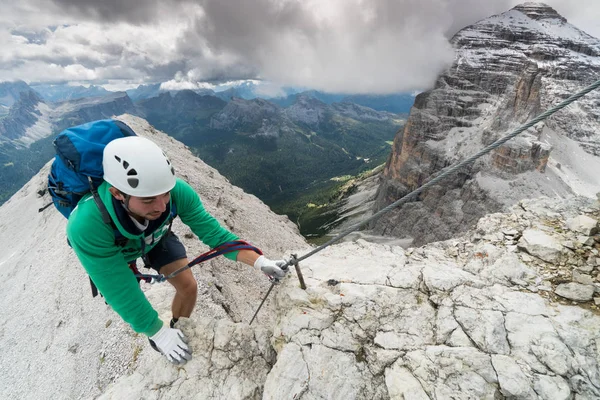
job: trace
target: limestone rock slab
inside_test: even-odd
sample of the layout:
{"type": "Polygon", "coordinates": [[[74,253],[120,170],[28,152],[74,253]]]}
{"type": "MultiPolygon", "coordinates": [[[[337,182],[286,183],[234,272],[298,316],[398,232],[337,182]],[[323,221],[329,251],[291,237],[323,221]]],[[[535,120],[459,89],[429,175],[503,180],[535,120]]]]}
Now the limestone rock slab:
{"type": "Polygon", "coordinates": [[[558,241],[551,236],[540,230],[534,229],[528,229],[524,231],[518,243],[518,247],[526,252],[547,262],[557,262],[561,254],[562,246],[558,241]]]}

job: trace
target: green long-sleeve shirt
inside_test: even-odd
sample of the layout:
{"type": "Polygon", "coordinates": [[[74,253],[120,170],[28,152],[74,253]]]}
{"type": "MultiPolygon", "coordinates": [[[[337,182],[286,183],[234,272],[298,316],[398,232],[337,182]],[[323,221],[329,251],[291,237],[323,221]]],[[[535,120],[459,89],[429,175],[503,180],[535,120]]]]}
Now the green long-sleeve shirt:
{"type": "MultiPolygon", "coordinates": [[[[139,235],[132,234],[123,227],[117,218],[107,183],[103,183],[98,190],[99,196],[106,207],[117,228],[125,238],[129,239],[126,245],[122,247],[115,243],[115,234],[111,226],[103,222],[100,211],[91,196],[84,197],[70,215],[67,226],[67,236],[72,247],[86,271],[108,304],[137,332],[152,336],[162,327],[162,322],[140,288],[138,283],[128,266],[128,262],[137,259],[142,255],[141,240],[144,235],[147,239],[151,234],[156,238],[164,234],[168,228],[168,220],[152,232],[145,232],[139,235]]],[[[192,187],[181,179],[177,179],[176,185],[171,192],[171,204],[175,203],[178,216],[205,244],[212,248],[216,247],[226,242],[239,239],[236,235],[224,229],[204,208],[199,197],[192,187]]],[[[146,244],[145,249],[146,254],[156,245],[158,240],[151,244],[146,244]]],[[[225,257],[235,260],[238,252],[225,254],[225,257]]]]}

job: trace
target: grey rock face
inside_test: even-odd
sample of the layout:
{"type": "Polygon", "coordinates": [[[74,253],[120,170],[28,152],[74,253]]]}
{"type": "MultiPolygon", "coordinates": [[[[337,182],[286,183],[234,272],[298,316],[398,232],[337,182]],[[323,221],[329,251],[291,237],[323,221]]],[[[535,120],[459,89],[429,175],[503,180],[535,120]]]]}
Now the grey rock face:
{"type": "Polygon", "coordinates": [[[580,272],[574,269],[573,274],[573,282],[576,282],[585,285],[594,285],[594,279],[588,274],[580,272]]]}
{"type": "Polygon", "coordinates": [[[285,114],[291,121],[309,126],[314,129],[318,128],[320,124],[327,123],[330,118],[334,115],[360,121],[387,121],[392,114],[371,109],[357,104],[346,102],[327,104],[315,98],[307,96],[299,96],[294,104],[284,110],[285,114]]]}
{"type": "Polygon", "coordinates": [[[528,253],[541,259],[548,262],[557,262],[560,256],[562,249],[562,245],[549,235],[539,230],[529,229],[524,231],[522,236],[518,244],[519,247],[528,253]]]}
{"type": "Polygon", "coordinates": [[[505,397],[528,398],[535,398],[535,393],[531,385],[531,380],[514,359],[508,356],[496,355],[492,355],[492,363],[496,371],[498,371],[498,380],[501,392],[505,397]]]}
{"type": "Polygon", "coordinates": [[[315,98],[306,96],[299,96],[296,103],[285,109],[285,115],[291,120],[297,123],[301,123],[314,128],[318,127],[320,123],[324,122],[330,107],[325,103],[315,98]]]}
{"type": "MultiPolygon", "coordinates": [[[[274,330],[273,343],[278,353],[277,361],[268,376],[263,398],[325,398],[384,399],[473,398],[484,399],[509,398],[546,399],[593,398],[600,393],[597,381],[600,371],[594,336],[600,327],[600,316],[577,306],[563,306],[559,297],[549,297],[544,289],[545,279],[562,276],[553,263],[547,263],[496,241],[496,232],[506,232],[518,237],[527,225],[538,231],[552,220],[565,228],[567,219],[577,215],[580,209],[591,207],[588,200],[579,199],[571,202],[532,201],[513,208],[509,214],[493,214],[481,220],[476,231],[464,237],[398,253],[397,248],[358,241],[334,246],[304,261],[303,271],[308,287],[306,292],[299,289],[294,279],[288,279],[277,295],[277,309],[280,316],[274,330]],[[385,277],[402,277],[403,283],[392,285],[385,277]],[[356,260],[363,260],[362,272],[357,271],[356,260]],[[326,284],[330,278],[341,282],[333,286],[326,284]],[[524,290],[523,283],[541,290],[524,290]],[[590,370],[585,376],[579,373],[582,368],[590,370]]],[[[550,231],[545,235],[553,242],[561,243],[577,233],[550,231]]],[[[562,285],[548,287],[559,295],[562,285]]],[[[593,249],[585,248],[585,254],[592,254],[593,249]]]]}
{"type": "Polygon", "coordinates": [[[91,85],[87,87],[81,86],[74,86],[65,84],[59,85],[47,84],[37,84],[32,87],[46,102],[55,102],[90,97],[98,97],[110,95],[110,91],[106,90],[101,86],[91,85]]]}
{"type": "MultiPolygon", "coordinates": [[[[554,282],[565,280],[561,265],[544,261],[503,242],[505,236],[518,237],[526,228],[539,231],[552,225],[561,228],[545,231],[550,240],[563,243],[578,233],[567,229],[566,221],[582,213],[597,220],[600,208],[585,198],[557,201],[545,199],[523,202],[506,214],[492,214],[479,221],[477,229],[460,238],[409,249],[357,240],[332,246],[300,263],[308,289],[301,290],[292,272],[273,292],[275,302],[273,322],[263,327],[249,327],[245,324],[194,318],[183,321],[182,328],[191,341],[195,357],[183,367],[173,367],[153,352],[145,353],[134,372],[109,386],[102,398],[158,398],[191,397],[223,399],[403,399],[460,398],[493,399],[506,398],[545,399],[599,398],[600,360],[597,349],[600,320],[597,306],[588,301],[583,308],[558,296],[563,286],[554,282]]],[[[563,267],[571,273],[580,260],[594,254],[595,248],[583,246],[579,252],[565,250],[571,265],[563,267]]],[[[162,298],[164,294],[153,289],[149,293],[152,299],[162,298]]]]}
{"type": "Polygon", "coordinates": [[[215,110],[215,112],[225,107],[227,103],[216,96],[208,95],[202,95],[190,90],[182,90],[175,93],[174,95],[169,92],[165,92],[151,98],[143,100],[136,104],[146,115],[168,113],[174,116],[180,115],[184,115],[184,118],[188,119],[187,114],[196,114],[202,112],[215,110]]]}
{"type": "Polygon", "coordinates": [[[357,104],[346,102],[340,103],[333,103],[331,106],[332,108],[343,116],[358,120],[365,121],[384,121],[389,119],[388,114],[381,112],[376,111],[370,108],[362,106],[357,104]]]}
{"type": "Polygon", "coordinates": [[[0,120],[0,140],[9,140],[16,145],[28,145],[35,141],[48,136],[53,132],[60,131],[68,127],[100,119],[110,118],[123,112],[136,113],[135,107],[125,92],[115,93],[106,96],[85,98],[57,103],[46,103],[40,99],[34,91],[30,90],[26,92],[22,92],[20,100],[13,104],[8,116],[0,120]]]}
{"type": "Polygon", "coordinates": [[[568,383],[565,379],[559,376],[536,375],[534,377],[534,389],[542,399],[547,399],[566,400],[571,398],[571,394],[568,383]]]}
{"type": "MultiPolygon", "coordinates": [[[[413,190],[444,168],[474,154],[498,138],[596,80],[600,73],[600,41],[573,27],[553,9],[542,4],[526,3],[502,14],[485,19],[460,31],[451,41],[457,51],[453,65],[439,76],[434,88],[417,96],[404,130],[395,139],[391,155],[386,165],[377,198],[376,211],[413,190]]],[[[417,201],[403,206],[392,214],[392,218],[383,219],[373,226],[375,233],[393,236],[414,238],[415,245],[448,238],[473,226],[486,213],[499,211],[521,199],[556,194],[557,190],[568,194],[571,190],[560,178],[544,176],[553,145],[560,146],[558,139],[548,139],[547,132],[571,139],[591,155],[600,155],[600,113],[595,105],[600,94],[593,93],[578,104],[578,111],[561,113],[503,145],[475,163],[420,195],[417,201]],[[543,186],[548,179],[555,179],[549,187],[543,186]]]]}
{"type": "Polygon", "coordinates": [[[261,330],[256,331],[244,324],[236,324],[223,320],[205,319],[193,324],[183,318],[177,325],[191,342],[194,355],[194,363],[189,363],[182,371],[161,358],[158,363],[145,363],[132,374],[122,379],[116,384],[111,386],[99,399],[150,398],[158,397],[201,398],[259,399],[268,373],[274,360],[275,354],[269,342],[268,336],[261,330]],[[139,385],[140,380],[147,384],[139,385]]]}
{"type": "Polygon", "coordinates": [[[572,230],[581,233],[586,236],[590,236],[596,233],[597,229],[598,221],[585,215],[581,215],[567,221],[567,226],[572,230]]]}
{"type": "Polygon", "coordinates": [[[572,282],[565,284],[561,284],[557,287],[555,292],[560,296],[571,300],[580,301],[588,301],[592,299],[595,290],[594,286],[572,282]]]}

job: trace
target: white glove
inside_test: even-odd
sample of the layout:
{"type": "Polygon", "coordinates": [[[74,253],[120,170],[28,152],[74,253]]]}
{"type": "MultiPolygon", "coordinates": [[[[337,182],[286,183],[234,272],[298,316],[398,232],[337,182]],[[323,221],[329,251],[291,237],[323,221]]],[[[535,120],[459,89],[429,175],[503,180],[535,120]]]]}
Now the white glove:
{"type": "Polygon", "coordinates": [[[272,280],[277,281],[285,276],[289,270],[286,265],[288,263],[284,260],[277,260],[275,261],[268,259],[262,255],[254,262],[254,267],[258,268],[264,273],[272,280]]]}
{"type": "Polygon", "coordinates": [[[175,364],[184,364],[192,358],[192,352],[187,344],[187,340],[181,330],[170,328],[168,325],[164,324],[160,330],[156,334],[149,338],[150,340],[163,355],[171,362],[175,364]]]}

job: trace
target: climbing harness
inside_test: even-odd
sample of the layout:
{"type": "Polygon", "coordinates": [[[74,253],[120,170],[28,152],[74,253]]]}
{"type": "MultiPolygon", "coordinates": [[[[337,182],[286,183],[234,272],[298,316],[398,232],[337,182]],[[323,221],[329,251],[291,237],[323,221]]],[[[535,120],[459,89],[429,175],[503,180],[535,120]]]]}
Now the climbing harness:
{"type": "MultiPolygon", "coordinates": [[[[346,236],[367,224],[378,219],[383,215],[400,205],[415,197],[426,189],[436,184],[443,179],[464,167],[472,163],[479,158],[497,148],[509,140],[538,123],[546,119],[558,111],[579,99],[590,92],[600,87],[600,80],[597,81],[575,94],[565,100],[559,104],[536,117],[507,135],[497,140],[469,158],[448,167],[440,171],[438,175],[421,186],[376,213],[367,219],[352,226],[327,242],[299,258],[294,257],[286,263],[289,265],[295,265],[298,273],[299,271],[299,262],[315,254],[337,242],[346,236]]],[[[272,282],[271,286],[262,301],[250,322],[251,325],[273,288],[278,282],[272,282]]]]}
{"type": "Polygon", "coordinates": [[[214,248],[207,252],[202,254],[191,261],[185,266],[167,275],[159,274],[143,274],[139,273],[134,275],[138,278],[142,279],[152,284],[164,282],[174,277],[187,269],[221,255],[241,250],[251,250],[260,255],[263,254],[261,250],[244,241],[239,240],[229,242],[214,248]]]}

